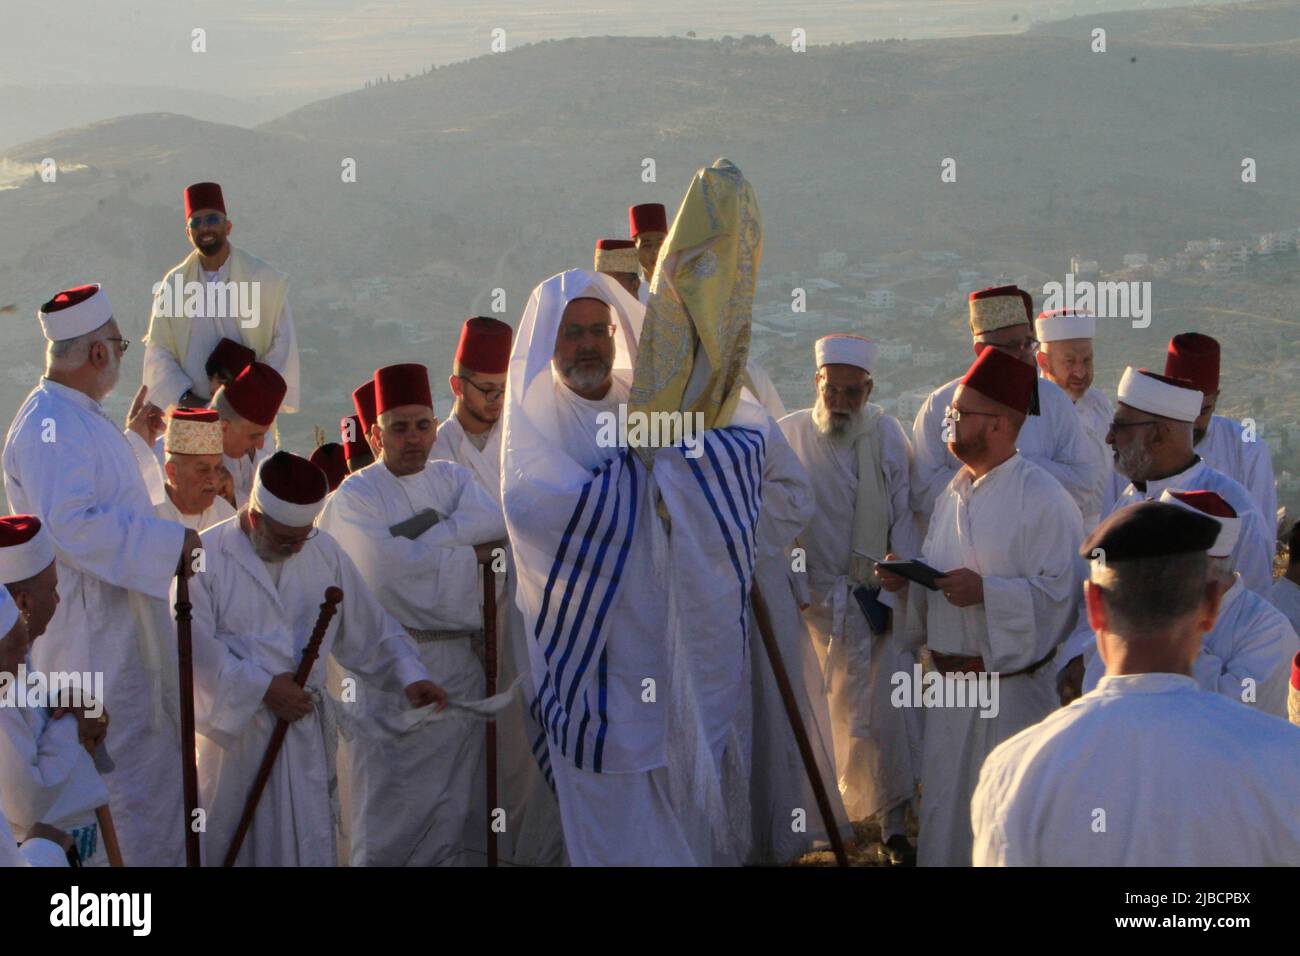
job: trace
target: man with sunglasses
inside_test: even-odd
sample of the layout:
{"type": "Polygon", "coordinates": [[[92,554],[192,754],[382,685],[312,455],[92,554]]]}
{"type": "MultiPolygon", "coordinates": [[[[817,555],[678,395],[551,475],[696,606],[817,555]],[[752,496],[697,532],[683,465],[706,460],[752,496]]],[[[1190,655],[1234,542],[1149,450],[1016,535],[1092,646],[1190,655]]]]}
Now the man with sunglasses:
{"type": "Polygon", "coordinates": [[[433,457],[457,462],[470,470],[483,488],[500,503],[500,478],[501,420],[513,332],[509,325],[494,318],[479,316],[464,321],[448,382],[455,399],[451,415],[438,428],[433,457]]]}
{"type": "Polygon", "coordinates": [[[234,225],[227,215],[221,186],[213,182],[191,184],[184,193],[186,235],[194,250],[165,276],[155,289],[142,373],[150,392],[163,407],[178,404],[191,407],[204,406],[213,397],[206,363],[224,337],[251,349],[256,359],[274,368],[286,380],[287,388],[282,411],[295,412],[299,405],[299,353],[287,294],[288,278],[263,261],[232,245],[228,239],[234,225]]]}
{"type": "MultiPolygon", "coordinates": [[[[1040,465],[1061,483],[1085,515],[1097,511],[1105,476],[1104,463],[1097,448],[1089,440],[1069,396],[1051,380],[1038,379],[1035,390],[1035,414],[1027,419],[1017,438],[1017,448],[1024,457],[1040,465]]],[[[990,346],[1034,368],[1039,342],[1034,338],[1032,297],[1015,286],[999,286],[972,292],[969,298],[969,318],[975,356],[990,346]]],[[[912,427],[915,458],[911,491],[913,511],[918,513],[924,526],[937,500],[962,465],[949,449],[944,409],[950,406],[959,382],[955,379],[932,392],[919,411],[912,427]]]]}
{"type": "MultiPolygon", "coordinates": [[[[175,631],[166,599],[177,570],[193,573],[192,555],[199,545],[198,533],[157,516],[132,443],[106,414],[102,405],[117,384],[124,343],[106,295],[97,284],[62,291],[41,307],[39,316],[48,344],[46,374],[24,402],[8,432],[3,455],[5,491],[12,511],[38,516],[54,547],[63,596],[45,636],[32,650],[35,669],[103,673],[105,708],[113,714],[115,768],[104,775],[126,865],[171,866],[183,862],[183,803],[180,782],[179,730],[173,719],[176,690],[169,682],[162,641],[175,631]]],[[[149,434],[153,426],[140,426],[139,417],[152,415],[143,385],[132,406],[132,424],[149,434]]]]}
{"type": "MultiPolygon", "coordinates": [[[[333,537],[314,526],[329,493],[326,475],[307,460],[281,450],[260,466],[248,504],[232,519],[208,529],[202,536],[205,564],[189,591],[193,607],[194,671],[201,804],[207,812],[204,851],[206,864],[217,865],[227,851],[274,726],[280,719],[290,722],[287,733],[236,865],[279,866],[334,866],[337,862],[332,791],[334,741],[324,699],[329,659],[366,683],[344,699],[344,720],[388,707],[445,707],[448,695],[433,681],[402,626],[381,606],[348,554],[333,537]],[[333,585],[345,594],[319,648],[319,659],[302,688],[293,679],[326,592],[333,585]]],[[[353,828],[353,844],[365,836],[353,828]]]]}

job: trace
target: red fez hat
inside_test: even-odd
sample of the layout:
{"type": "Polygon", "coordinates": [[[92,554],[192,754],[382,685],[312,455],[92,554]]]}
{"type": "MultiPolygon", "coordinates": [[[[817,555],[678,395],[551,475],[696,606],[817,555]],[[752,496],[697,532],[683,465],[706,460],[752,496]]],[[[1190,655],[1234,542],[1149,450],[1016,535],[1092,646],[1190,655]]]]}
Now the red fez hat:
{"type": "Polygon", "coordinates": [[[1033,367],[995,348],[989,347],[984,349],[972,364],[960,384],[1023,414],[1030,414],[1037,377],[1033,367]]]}
{"type": "Polygon", "coordinates": [[[1300,696],[1300,652],[1298,652],[1292,662],[1292,670],[1290,682],[1293,695],[1300,696]]]}
{"type": "Polygon", "coordinates": [[[509,362],[513,333],[509,324],[493,318],[480,316],[467,319],[463,325],[454,361],[463,369],[484,374],[501,374],[507,371],[509,362]]]}
{"type": "Polygon", "coordinates": [[[278,451],[263,462],[258,471],[250,499],[251,507],[274,520],[290,527],[303,527],[311,525],[319,514],[328,491],[328,480],[322,470],[308,460],[284,451],[278,451]]]}
{"type": "Polygon", "coordinates": [[[177,407],[170,412],[169,416],[171,420],[207,423],[214,423],[219,422],[218,414],[215,409],[201,408],[187,408],[177,407]]]}
{"type": "Polygon", "coordinates": [[[259,362],[254,362],[248,366],[230,383],[221,390],[231,408],[246,420],[265,427],[272,425],[287,391],[286,383],[277,371],[269,365],[259,362]]]}
{"type": "Polygon", "coordinates": [[[371,454],[370,448],[365,438],[365,431],[360,416],[352,415],[343,418],[340,422],[341,441],[345,460],[350,461],[354,458],[371,454]]]}
{"type": "Polygon", "coordinates": [[[376,418],[375,380],[372,378],[353,391],[353,401],[356,414],[362,425],[364,433],[368,433],[376,418]]]}
{"type": "Polygon", "coordinates": [[[657,202],[630,206],[628,211],[630,235],[635,239],[641,232],[660,232],[667,233],[668,229],[665,207],[657,202]]]}
{"type": "Polygon", "coordinates": [[[1220,355],[1220,345],[1214,338],[1200,333],[1182,333],[1172,338],[1168,347],[1164,375],[1188,380],[1207,397],[1219,389],[1220,355]]]}
{"type": "Polygon", "coordinates": [[[374,376],[376,416],[399,406],[433,406],[427,368],[422,364],[407,363],[388,366],[378,369],[374,376]]]}
{"type": "Polygon", "coordinates": [[[340,443],[324,443],[316,449],[309,457],[309,461],[323,471],[327,478],[331,492],[338,488],[347,475],[346,457],[344,448],[340,443]]]}
{"type": "Polygon", "coordinates": [[[232,378],[237,375],[256,360],[256,353],[245,345],[229,338],[223,337],[209,355],[205,369],[209,375],[225,372],[232,378]]]}
{"type": "Polygon", "coordinates": [[[598,239],[596,243],[596,250],[607,251],[635,248],[635,242],[631,240],[615,239],[598,239]]]}
{"type": "Polygon", "coordinates": [[[1014,285],[1005,285],[978,290],[970,293],[968,300],[969,318],[972,334],[976,335],[1025,322],[1033,326],[1034,316],[1032,295],[1014,285]],[[1023,320],[1019,307],[1023,305],[1023,320]]]}
{"type": "Polygon", "coordinates": [[[186,218],[190,217],[195,211],[207,209],[216,210],[226,214],[222,190],[219,184],[211,182],[203,182],[190,185],[185,189],[184,196],[185,214],[186,218]]]}

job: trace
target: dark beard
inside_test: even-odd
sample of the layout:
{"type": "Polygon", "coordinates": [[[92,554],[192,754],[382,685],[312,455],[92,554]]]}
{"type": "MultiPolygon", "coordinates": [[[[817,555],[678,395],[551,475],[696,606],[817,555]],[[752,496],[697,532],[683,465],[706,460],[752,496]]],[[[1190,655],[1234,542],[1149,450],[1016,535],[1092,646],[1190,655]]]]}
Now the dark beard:
{"type": "Polygon", "coordinates": [[[210,242],[196,242],[196,249],[204,256],[211,257],[220,253],[226,245],[226,238],[222,236],[217,236],[210,242]]]}

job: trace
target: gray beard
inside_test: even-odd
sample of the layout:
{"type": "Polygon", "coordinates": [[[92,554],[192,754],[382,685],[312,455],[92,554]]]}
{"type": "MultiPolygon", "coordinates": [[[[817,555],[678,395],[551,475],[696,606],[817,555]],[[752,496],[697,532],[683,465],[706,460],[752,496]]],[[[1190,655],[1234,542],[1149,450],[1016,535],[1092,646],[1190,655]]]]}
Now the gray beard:
{"type": "Polygon", "coordinates": [[[603,363],[599,369],[590,371],[579,370],[576,363],[560,370],[562,380],[574,391],[590,391],[600,386],[609,377],[612,366],[603,363]]]}
{"type": "Polygon", "coordinates": [[[831,416],[830,411],[819,398],[812,409],[812,420],[819,434],[835,445],[850,445],[860,428],[863,418],[861,409],[851,412],[847,420],[837,420],[831,416]]]}
{"type": "Polygon", "coordinates": [[[1143,481],[1150,472],[1152,464],[1152,455],[1146,446],[1139,447],[1130,446],[1127,450],[1116,454],[1114,464],[1117,472],[1133,481],[1143,481]]]}

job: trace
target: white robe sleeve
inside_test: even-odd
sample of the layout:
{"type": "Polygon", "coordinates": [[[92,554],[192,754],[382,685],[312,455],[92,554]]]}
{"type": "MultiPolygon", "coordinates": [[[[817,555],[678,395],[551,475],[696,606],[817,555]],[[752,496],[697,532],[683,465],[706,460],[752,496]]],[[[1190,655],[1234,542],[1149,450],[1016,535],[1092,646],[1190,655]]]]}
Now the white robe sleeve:
{"type": "Polygon", "coordinates": [[[189,590],[192,607],[192,639],[196,729],[222,747],[229,747],[235,743],[264,704],[264,697],[274,676],[252,661],[240,658],[215,635],[214,597],[210,589],[221,585],[210,571],[191,576],[189,590]]]}
{"type": "Polygon", "coordinates": [[[155,508],[166,500],[164,473],[154,449],[150,446],[136,433],[128,429],[124,432],[139,467],[152,504],[155,508]]]}
{"type": "Polygon", "coordinates": [[[34,738],[26,720],[15,708],[5,707],[0,720],[0,779],[3,783],[3,807],[5,815],[17,825],[24,828],[32,823],[46,820],[61,788],[71,779],[74,768],[73,755],[66,747],[63,735],[51,732],[57,723],[72,724],[75,738],[75,719],[69,716],[48,723],[44,731],[34,738]]]}
{"type": "Polygon", "coordinates": [[[1105,494],[1105,462],[1098,447],[1088,435],[1072,405],[1065,397],[1065,414],[1054,416],[1050,426],[1044,421],[1042,426],[1051,428],[1053,443],[1049,457],[1025,456],[1052,474],[1071,496],[1082,513],[1098,513],[1105,494]]]}
{"type": "Polygon", "coordinates": [[[1251,688],[1254,706],[1261,711],[1285,718],[1288,681],[1291,661],[1297,649],[1297,637],[1289,622],[1280,614],[1266,618],[1256,614],[1247,626],[1232,635],[1233,645],[1227,659],[1217,656],[1204,645],[1194,664],[1193,675],[1202,689],[1213,690],[1232,699],[1248,703],[1246,696],[1247,688],[1251,688]]]}
{"type": "Polygon", "coordinates": [[[417,649],[400,623],[381,606],[346,553],[339,549],[339,582],[346,596],[339,608],[339,622],[330,653],[342,666],[377,686],[396,692],[417,681],[434,679],[419,659],[417,649]]]}
{"type": "Polygon", "coordinates": [[[67,434],[74,425],[62,423],[58,439],[25,456],[23,467],[23,486],[51,536],[56,552],[83,573],[108,584],[157,598],[166,597],[180,557],[185,530],[181,524],[157,518],[153,513],[123,509],[118,502],[101,500],[96,491],[95,458],[80,451],[93,439],[83,431],[67,434]]]}
{"type": "Polygon", "coordinates": [[[504,539],[505,529],[501,510],[467,470],[458,468],[455,508],[449,516],[413,540],[389,533],[390,519],[368,494],[336,494],[330,499],[320,525],[331,534],[356,565],[366,570],[371,589],[381,605],[407,626],[425,630],[473,630],[481,626],[478,595],[479,567],[472,545],[504,539]]]}
{"type": "Polygon", "coordinates": [[[1251,509],[1241,515],[1241,529],[1239,539],[1233,553],[1235,571],[1239,573],[1245,587],[1267,600],[1272,584],[1272,562],[1275,551],[1275,532],[1266,535],[1263,516],[1251,509]]]}
{"type": "Polygon", "coordinates": [[[981,652],[988,671],[1016,672],[1044,658],[1065,637],[1074,608],[1071,595],[1076,583],[1074,555],[1083,537],[1082,516],[1077,506],[1064,507],[1064,498],[1033,496],[1034,483],[1026,483],[1026,500],[1013,503],[1035,513],[1022,521],[1018,562],[1034,572],[1023,577],[983,577],[985,615],[989,646],[981,652]]]}
{"type": "Polygon", "coordinates": [[[815,514],[816,500],[811,482],[803,466],[779,427],[772,421],[767,434],[758,538],[760,549],[760,559],[784,552],[804,529],[815,514]]]}
{"type": "Polygon", "coordinates": [[[931,394],[918,412],[913,424],[912,444],[914,455],[910,486],[911,510],[927,517],[932,513],[936,500],[955,476],[957,470],[950,457],[944,437],[944,409],[937,398],[941,393],[948,394],[944,389],[931,394]]]}
{"type": "Polygon", "coordinates": [[[26,866],[55,868],[64,867],[69,867],[67,856],[62,848],[52,841],[42,838],[36,838],[25,841],[19,849],[26,866]]]}

